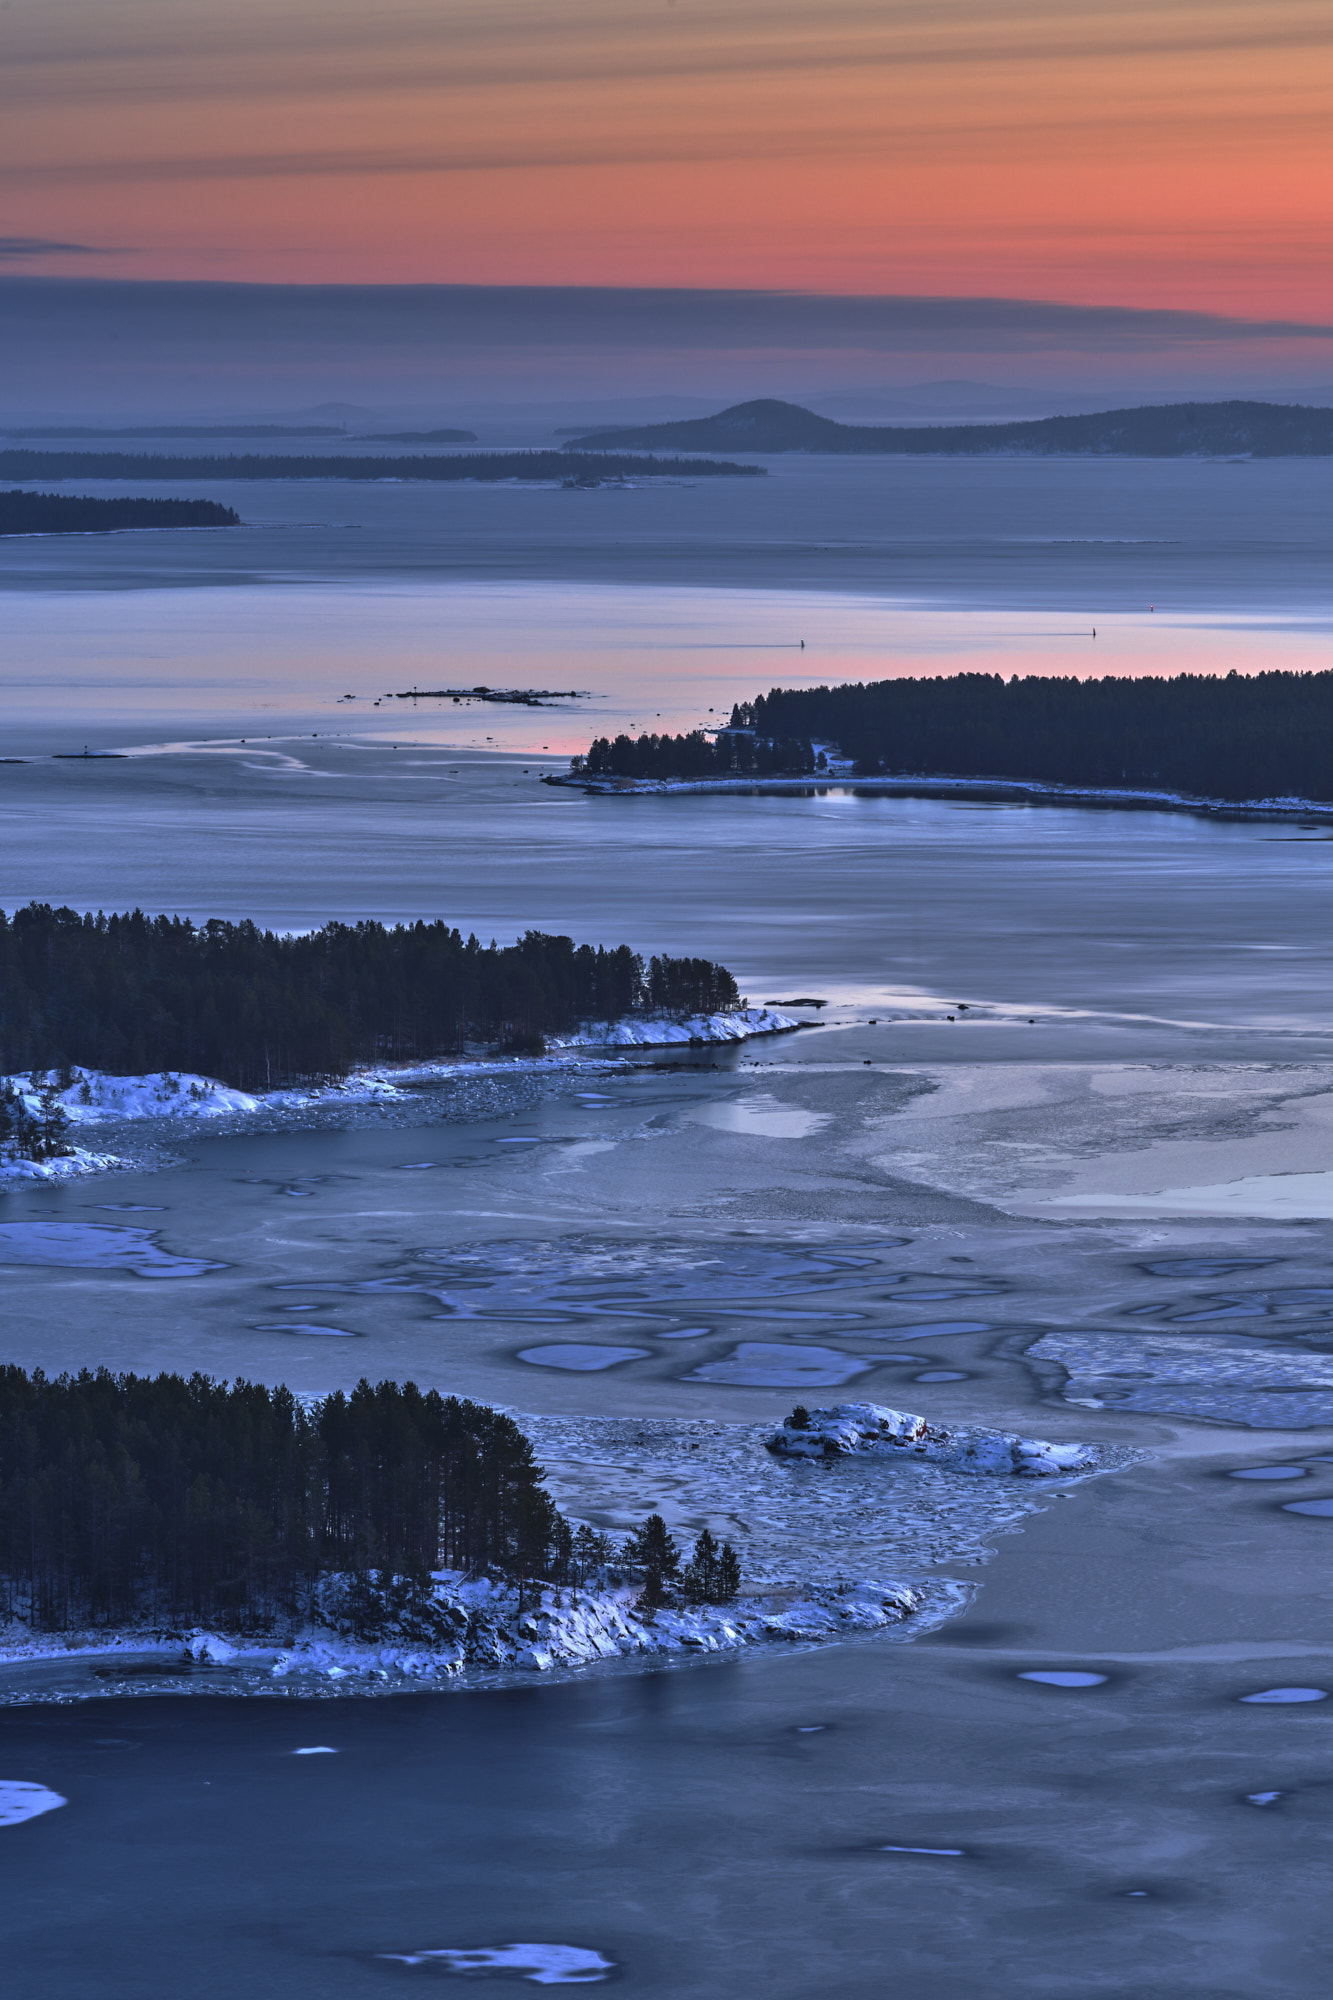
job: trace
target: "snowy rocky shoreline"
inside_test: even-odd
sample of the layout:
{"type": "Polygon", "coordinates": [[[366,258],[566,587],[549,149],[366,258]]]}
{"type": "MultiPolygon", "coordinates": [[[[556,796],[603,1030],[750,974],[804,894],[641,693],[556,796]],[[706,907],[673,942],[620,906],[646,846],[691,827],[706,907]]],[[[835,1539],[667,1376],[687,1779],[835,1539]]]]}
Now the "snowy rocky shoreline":
{"type": "Polygon", "coordinates": [[[729,1605],[639,1611],[633,1584],[607,1590],[529,1585],[522,1596],[514,1585],[441,1573],[436,1579],[428,1621],[372,1638],[356,1638],[333,1609],[283,1636],[246,1640],[201,1628],[186,1632],[147,1627],[52,1635],[32,1633],[16,1624],[0,1631],[0,1705],[34,1697],[14,1668],[63,1667],[81,1670],[80,1693],[105,1695],[123,1690],[138,1693],[155,1673],[172,1684],[199,1677],[212,1687],[230,1682],[235,1693],[372,1693],[425,1684],[455,1684],[629,1660],[719,1654],[759,1644],[817,1644],[898,1625],[920,1613],[937,1592],[871,1581],[742,1598],[729,1605]]]}
{"type": "Polygon", "coordinates": [[[308,1088],[249,1094],[197,1073],[168,1071],[123,1077],[74,1065],[70,1084],[61,1090],[54,1072],[22,1073],[0,1081],[12,1083],[30,1116],[40,1117],[47,1092],[68,1121],[72,1149],[38,1161],[15,1156],[15,1148],[0,1144],[0,1180],[50,1182],[111,1170],[123,1164],[117,1155],[78,1144],[76,1135],[101,1125],[239,1119],[303,1112],[314,1108],[404,1102],[413,1088],[473,1077],[558,1075],[580,1057],[622,1056],[631,1051],[723,1045],[798,1029],[808,1024],[766,1006],[676,1019],[630,1016],[615,1022],[591,1022],[571,1034],[548,1038],[545,1055],[500,1055],[479,1050],[445,1060],[424,1063],[375,1065],[355,1070],[343,1081],[308,1088]]]}

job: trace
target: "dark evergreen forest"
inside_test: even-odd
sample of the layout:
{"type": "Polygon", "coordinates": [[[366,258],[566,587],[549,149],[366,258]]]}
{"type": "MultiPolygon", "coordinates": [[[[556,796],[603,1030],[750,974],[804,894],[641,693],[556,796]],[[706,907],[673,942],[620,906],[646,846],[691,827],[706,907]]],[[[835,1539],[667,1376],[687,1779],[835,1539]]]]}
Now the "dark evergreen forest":
{"type": "Polygon", "coordinates": [[[364,1626],[401,1609],[404,1593],[426,1595],[431,1571],[446,1568],[540,1578],[568,1570],[575,1540],[544,1489],[529,1442],[509,1417],[483,1406],[392,1382],[361,1382],[349,1397],[338,1391],[307,1410],[286,1389],[239,1381],[229,1386],[202,1377],[115,1375],[104,1369],[53,1379],[12,1366],[0,1368],[0,1608],[46,1631],[133,1621],[196,1622],[252,1631],[304,1611],[320,1578],[336,1575],[359,1580],[364,1626]]]}
{"type": "Polygon", "coordinates": [[[596,948],[532,931],[511,946],[483,945],[443,922],[330,924],[308,935],[285,935],[241,923],[128,913],[106,917],[33,903],[0,920],[0,1072],[67,1069],[73,1064],[125,1074],[187,1069],[250,1090],[337,1078],[359,1063],[432,1059],[480,1041],[517,1052],[540,1052],[546,1035],[635,1014],[693,1015],[736,1007],[740,998],[733,975],[710,960],[656,956],[646,963],[627,946],[596,948]]]}
{"type": "Polygon", "coordinates": [[[1272,671],[1251,675],[1079,679],[965,674],[772,692],[732,708],[731,728],[716,735],[598,739],[571,769],[590,775],[667,778],[822,770],[827,756],[810,745],[821,741],[853,762],[857,775],[944,776],[1024,780],[1075,786],[1166,790],[1236,802],[1287,799],[1333,802],[1333,672],[1272,671]]]}
{"type": "Polygon", "coordinates": [[[384,480],[440,481],[565,480],[583,473],[599,479],[617,475],[641,477],[762,476],[765,468],[722,460],[548,450],[399,457],[359,455],[304,456],[259,454],[175,455],[141,452],[91,452],[0,449],[0,478],[27,480],[72,479],[384,480]]]}
{"type": "Polygon", "coordinates": [[[771,693],[733,709],[732,726],[751,727],[763,737],[802,733],[834,743],[862,775],[891,773],[1025,779],[1080,786],[1162,788],[1237,802],[1274,798],[1333,799],[1333,671],[1308,674],[1273,670],[1254,675],[1076,678],[967,674],[771,693]]]}
{"type": "Polygon", "coordinates": [[[575,1532],[550,1500],[528,1440],[511,1418],[485,1406],[388,1381],[331,1394],[307,1408],[285,1387],[166,1374],[151,1378],[100,1370],[55,1378],[5,1365],[0,1368],[0,1618],[19,1616],[40,1632],[144,1623],[206,1625],[250,1633],[311,1616],[321,1584],[337,1580],[337,1616],[363,1637],[414,1619],[423,1634],[441,1635],[431,1602],[431,1576],[442,1569],[583,1586],[636,1577],[642,1606],[731,1601],[742,1576],[734,1550],[703,1531],[687,1566],[656,1513],[620,1546],[584,1524],[575,1532]]]}
{"type": "Polygon", "coordinates": [[[212,501],[144,498],[110,499],[28,492],[16,489],[0,493],[0,535],[47,533],[88,533],[141,528],[240,526],[240,516],[232,509],[212,501]]]}
{"type": "Polygon", "coordinates": [[[700,729],[680,736],[642,734],[637,739],[621,734],[613,740],[597,738],[584,756],[571,759],[571,771],[587,775],[658,779],[777,774],[808,774],[824,766],[807,736],[769,738],[744,730],[718,732],[714,741],[700,729]]]}

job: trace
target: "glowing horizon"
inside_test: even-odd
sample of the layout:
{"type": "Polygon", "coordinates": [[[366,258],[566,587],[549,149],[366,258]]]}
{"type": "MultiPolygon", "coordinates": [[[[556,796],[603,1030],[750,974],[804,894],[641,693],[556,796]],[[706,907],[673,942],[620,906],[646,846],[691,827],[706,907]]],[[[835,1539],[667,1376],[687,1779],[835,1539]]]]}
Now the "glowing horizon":
{"type": "Polygon", "coordinates": [[[831,0],[816,16],[793,0],[573,0],[556,11],[533,0],[390,0],[372,16],[347,0],[323,0],[316,18],[294,0],[238,0],[224,13],[198,0],[127,0],[112,11],[92,0],[17,0],[0,16],[2,267],[12,273],[293,283],[679,286],[1053,299],[1079,304],[1185,308],[1241,317],[1333,319],[1333,276],[1327,260],[1333,181],[1325,169],[1333,76],[1333,17],[1309,0],[1180,0],[1166,7],[1064,0],[831,0]]]}

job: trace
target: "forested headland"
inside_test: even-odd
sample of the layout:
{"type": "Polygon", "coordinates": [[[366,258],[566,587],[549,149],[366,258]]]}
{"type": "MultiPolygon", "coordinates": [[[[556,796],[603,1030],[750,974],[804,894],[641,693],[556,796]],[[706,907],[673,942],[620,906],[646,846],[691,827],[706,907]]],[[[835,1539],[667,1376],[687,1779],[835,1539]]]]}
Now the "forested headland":
{"type": "Polygon", "coordinates": [[[1202,455],[1321,456],[1333,455],[1333,408],[1239,400],[1140,406],[1089,414],[1016,421],[905,425],[848,425],[779,399],[755,399],[706,417],[586,433],[572,440],[571,451],[682,450],[906,455],[1021,456],[1067,455],[1173,457],[1202,455]]]}
{"type": "Polygon", "coordinates": [[[1079,678],[974,674],[893,680],[802,690],[777,690],[734,708],[731,723],[766,738],[801,733],[829,742],[864,775],[887,774],[1005,778],[1099,788],[1163,789],[1235,802],[1282,798],[1333,801],[1333,672],[1268,671],[1253,675],[1079,678]]]}
{"type": "Polygon", "coordinates": [[[600,739],[571,764],[574,775],[637,778],[693,778],[817,772],[827,765],[827,747],[859,776],[996,779],[1092,788],[1167,791],[1237,803],[1282,799],[1333,802],[1333,672],[1269,671],[1253,675],[1093,678],[973,674],[889,680],[801,690],[778,689],[733,707],[729,729],[706,735],[600,739]]]}
{"type": "Polygon", "coordinates": [[[736,1595],[741,1573],[733,1551],[704,1532],[688,1565],[656,1514],[620,1547],[585,1525],[575,1531],[553,1504],[527,1438],[510,1417],[483,1405],[385,1380],[304,1405],[286,1388],[164,1373],[153,1378],[100,1370],[55,1378],[0,1366],[0,1619],[18,1617],[38,1631],[202,1623],[240,1632],[264,1631],[314,1616],[322,1584],[337,1583],[338,1614],[362,1636],[432,1614],[432,1574],[441,1570],[578,1584],[628,1577],[640,1581],[645,1609],[672,1601],[725,1602],[736,1595]]]}
{"type": "Polygon", "coordinates": [[[0,535],[107,532],[128,529],[240,526],[240,517],[232,508],[212,501],[161,498],[99,498],[13,490],[0,492],[0,535]]]}
{"type": "Polygon", "coordinates": [[[706,959],[660,955],[646,961],[629,947],[578,946],[569,938],[530,931],[512,945],[483,944],[443,922],[333,924],[296,936],[216,919],[204,922],[137,911],[107,916],[32,904],[0,918],[0,1073],[67,1070],[72,1064],[124,1074],[191,1070],[247,1090],[340,1079],[359,1063],[436,1059],[478,1042],[521,1053],[540,1053],[546,1036],[632,1015],[689,1016],[735,1008],[741,998],[731,972],[706,959]]]}
{"type": "Polygon", "coordinates": [[[368,481],[562,481],[582,473],[600,479],[616,475],[648,477],[764,476],[764,468],[724,460],[543,450],[413,456],[232,454],[178,455],[143,452],[100,452],[0,449],[0,478],[30,481],[58,479],[323,480],[368,481]]]}

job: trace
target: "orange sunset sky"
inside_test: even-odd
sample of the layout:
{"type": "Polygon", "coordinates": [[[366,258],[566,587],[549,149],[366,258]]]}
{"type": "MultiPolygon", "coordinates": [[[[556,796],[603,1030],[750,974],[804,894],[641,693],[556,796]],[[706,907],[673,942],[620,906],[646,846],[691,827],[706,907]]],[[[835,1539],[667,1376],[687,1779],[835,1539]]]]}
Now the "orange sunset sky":
{"type": "Polygon", "coordinates": [[[1063,0],[403,0],[8,0],[0,10],[0,233],[10,274],[284,281],[782,287],[835,292],[965,294],[1204,309],[1226,314],[1332,320],[1333,9],[1326,0],[1196,0],[1152,6],[1063,0]]]}

